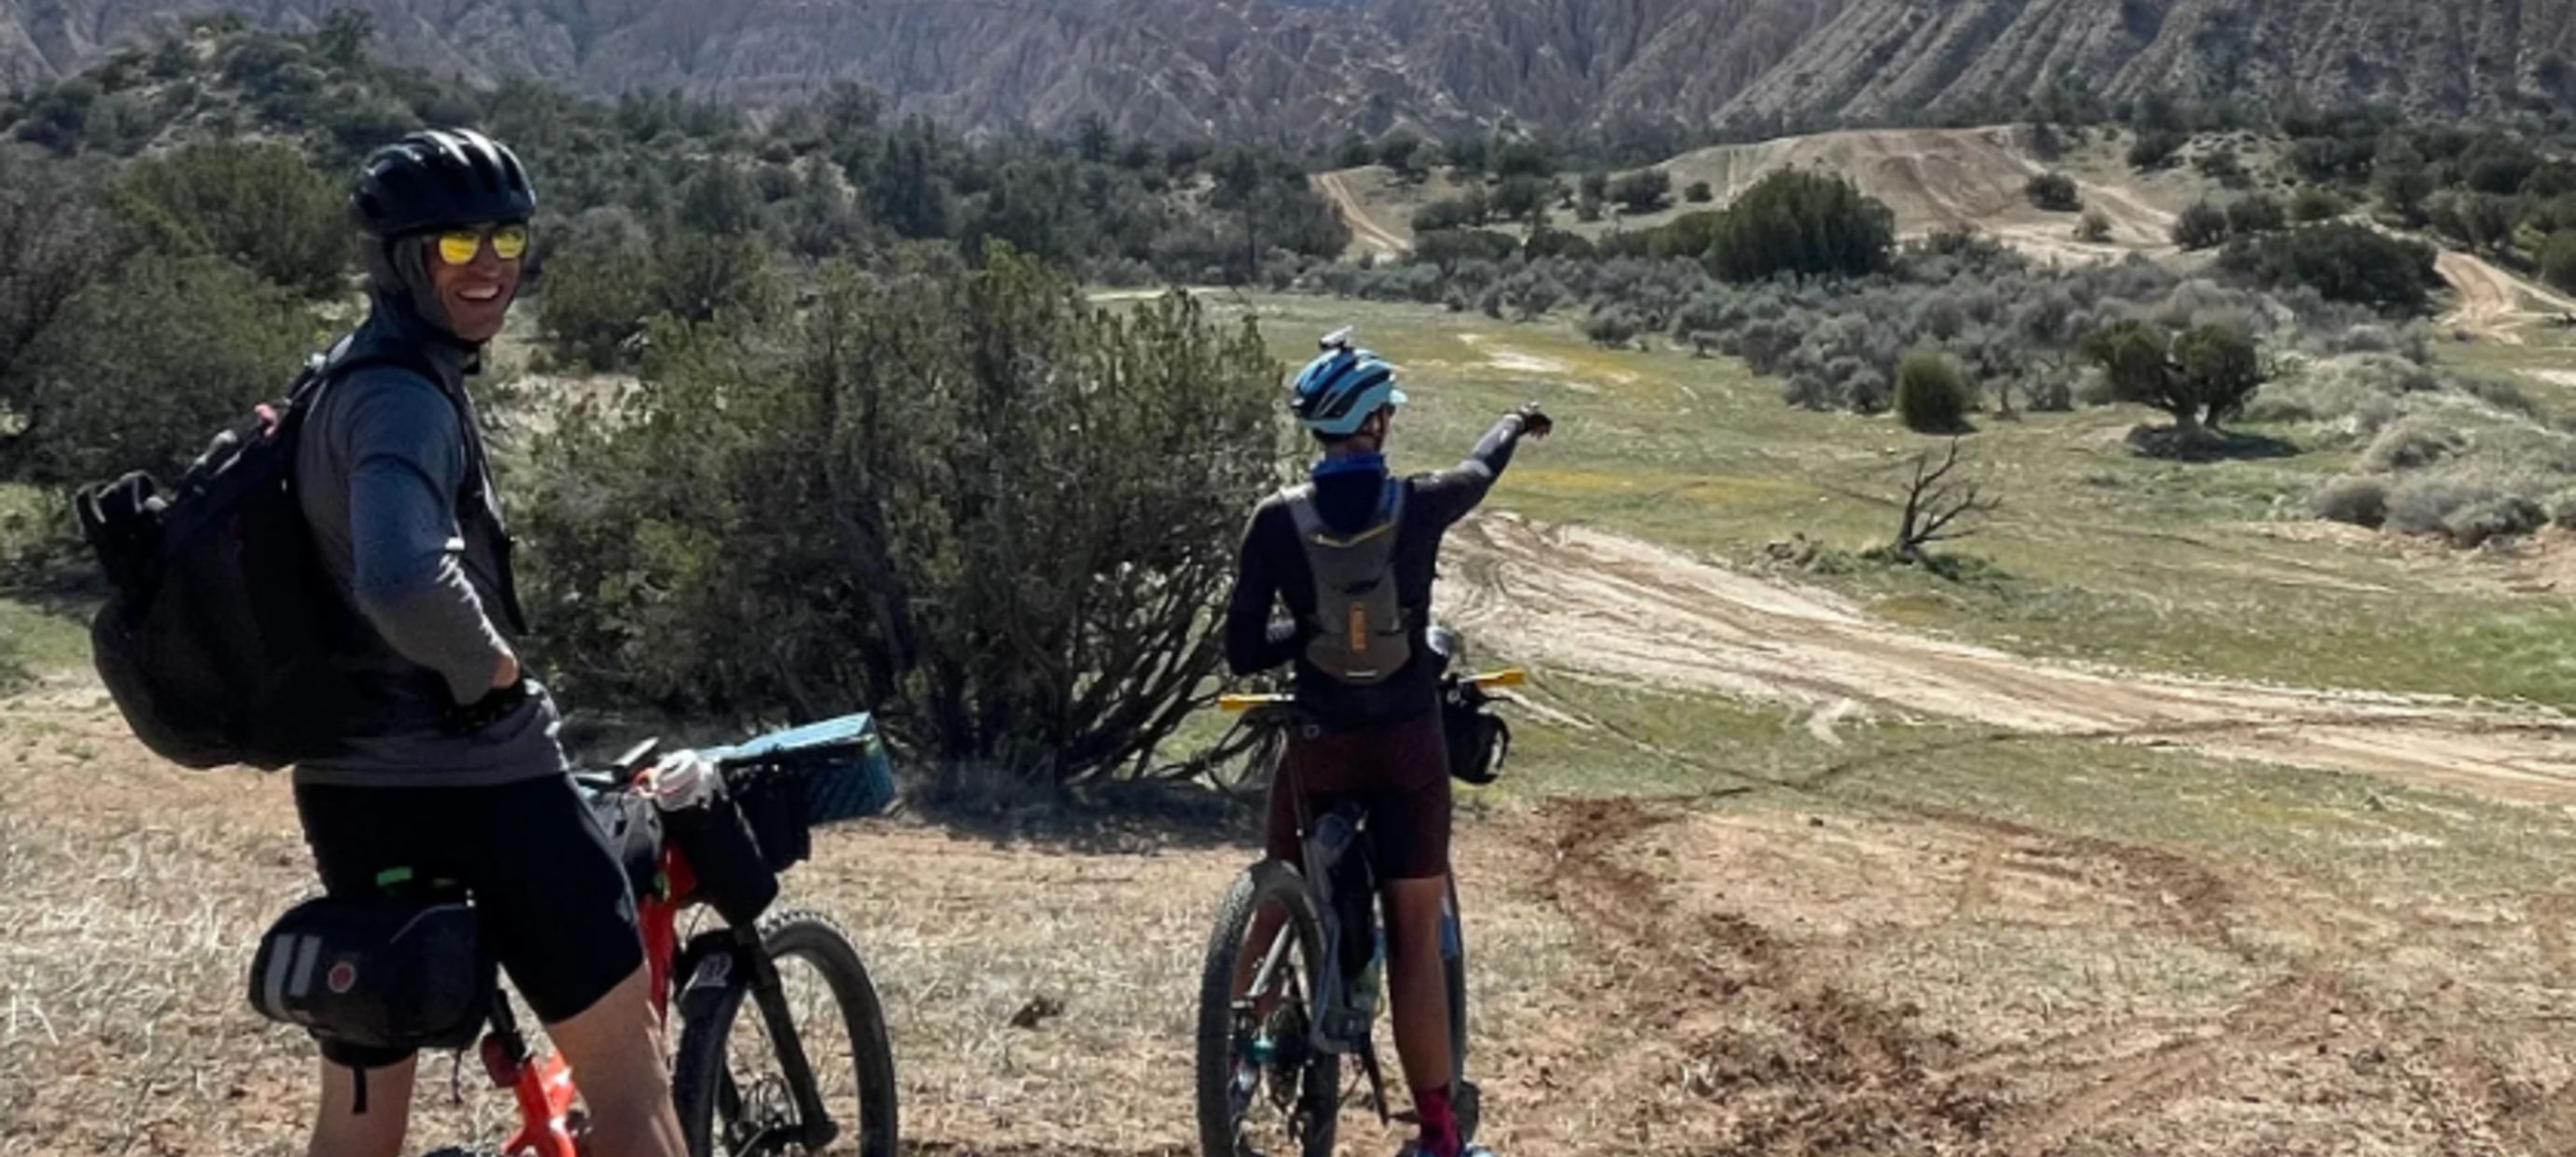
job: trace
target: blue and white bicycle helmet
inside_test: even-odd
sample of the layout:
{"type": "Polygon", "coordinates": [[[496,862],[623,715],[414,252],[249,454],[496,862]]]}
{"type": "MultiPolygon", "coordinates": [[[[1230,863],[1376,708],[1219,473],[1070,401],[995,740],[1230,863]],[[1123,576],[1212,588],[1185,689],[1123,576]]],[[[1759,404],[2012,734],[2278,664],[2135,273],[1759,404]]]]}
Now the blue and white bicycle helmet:
{"type": "Polygon", "coordinates": [[[1304,425],[1320,434],[1339,437],[1352,434],[1383,405],[1403,406],[1408,398],[1394,383],[1394,367],[1369,350],[1350,346],[1351,327],[1343,327],[1318,341],[1323,352],[1305,366],[1293,383],[1292,411],[1304,425]]]}

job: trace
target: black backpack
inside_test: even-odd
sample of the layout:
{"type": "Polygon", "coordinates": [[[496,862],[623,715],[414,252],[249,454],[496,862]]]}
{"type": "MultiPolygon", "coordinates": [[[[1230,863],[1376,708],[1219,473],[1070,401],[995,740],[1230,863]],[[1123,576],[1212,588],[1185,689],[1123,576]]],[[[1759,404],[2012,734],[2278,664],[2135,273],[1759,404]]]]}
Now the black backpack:
{"type": "Polygon", "coordinates": [[[102,565],[111,591],[90,624],[94,665],[136,738],[161,757],[192,769],[244,764],[270,771],[335,752],[349,723],[374,707],[371,686],[347,674],[339,660],[368,628],[332,587],[296,495],[294,478],[301,428],[323,384],[364,364],[407,360],[394,350],[351,354],[347,342],[328,354],[311,355],[280,401],[264,404],[217,435],[167,494],[142,470],[79,491],[74,502],[81,530],[102,565]]]}

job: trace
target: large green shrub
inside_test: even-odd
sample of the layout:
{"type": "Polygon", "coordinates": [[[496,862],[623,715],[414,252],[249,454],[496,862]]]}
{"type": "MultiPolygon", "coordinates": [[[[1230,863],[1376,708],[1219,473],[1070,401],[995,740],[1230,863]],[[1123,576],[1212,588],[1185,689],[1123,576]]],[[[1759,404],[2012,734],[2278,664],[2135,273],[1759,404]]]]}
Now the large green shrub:
{"type": "Polygon", "coordinates": [[[326,180],[297,150],[271,142],[223,142],[194,143],[168,154],[140,159],[120,172],[114,197],[119,214],[141,247],[162,252],[211,255],[236,262],[268,280],[319,299],[340,293],[354,248],[345,218],[345,192],[326,180]]]}
{"type": "Polygon", "coordinates": [[[208,256],[176,257],[147,253],[127,264],[116,278],[85,290],[27,347],[8,373],[20,382],[23,434],[12,442],[9,473],[25,481],[60,488],[109,479],[130,470],[150,470],[168,482],[202,451],[213,432],[246,414],[249,406],[282,390],[297,370],[300,357],[324,343],[328,334],[290,295],[237,265],[208,256]]]}
{"type": "Polygon", "coordinates": [[[886,275],[834,261],[802,314],[730,315],[714,325],[656,322],[633,411],[574,413],[531,451],[537,489],[524,506],[538,616],[577,696],[644,699],[675,710],[741,720],[807,719],[851,709],[875,710],[926,769],[1000,768],[1060,784],[1136,769],[1205,694],[1222,654],[1211,629],[1250,505],[1274,482],[1284,449],[1274,404],[1281,372],[1249,319],[1231,333],[1207,321],[1193,298],[1177,294],[1120,312],[1088,303],[1069,278],[1002,248],[977,268],[916,251],[886,275]]]}

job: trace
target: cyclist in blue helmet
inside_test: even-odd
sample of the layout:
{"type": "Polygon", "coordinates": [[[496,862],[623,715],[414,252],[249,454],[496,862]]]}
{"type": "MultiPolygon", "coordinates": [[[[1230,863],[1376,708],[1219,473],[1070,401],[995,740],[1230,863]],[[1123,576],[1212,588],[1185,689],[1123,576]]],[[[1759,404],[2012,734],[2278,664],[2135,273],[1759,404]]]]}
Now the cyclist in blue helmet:
{"type": "MultiPolygon", "coordinates": [[[[1396,1047],[1421,1127],[1408,1151],[1421,1157],[1459,1157],[1466,1152],[1453,1114],[1447,1012],[1438,942],[1441,905],[1448,888],[1451,792],[1437,690],[1439,659],[1429,640],[1434,567],[1444,532],[1476,507],[1508,464],[1523,434],[1544,438],[1553,424],[1534,402],[1501,417],[1464,461],[1448,470],[1400,477],[1389,472],[1383,455],[1395,415],[1407,400],[1392,366],[1369,349],[1353,347],[1348,327],[1323,338],[1320,352],[1294,379],[1290,409],[1323,448],[1307,482],[1264,499],[1248,522],[1224,628],[1228,666],[1240,676],[1294,664],[1294,700],[1314,726],[1292,730],[1285,759],[1316,812],[1347,798],[1367,807],[1388,929],[1388,986],[1396,1047]],[[1291,619],[1273,627],[1276,604],[1284,604],[1291,619]]],[[[1300,858],[1294,805],[1282,776],[1269,799],[1266,855],[1294,864],[1300,858]]],[[[1265,910],[1252,931],[1256,944],[1272,936],[1279,916],[1265,910]]]]}

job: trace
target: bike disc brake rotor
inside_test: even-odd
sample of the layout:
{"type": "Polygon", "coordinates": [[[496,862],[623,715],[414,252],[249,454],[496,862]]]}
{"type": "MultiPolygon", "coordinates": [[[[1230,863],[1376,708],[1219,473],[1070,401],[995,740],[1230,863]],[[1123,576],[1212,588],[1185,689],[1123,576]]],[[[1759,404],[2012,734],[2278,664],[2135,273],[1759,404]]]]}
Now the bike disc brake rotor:
{"type": "Polygon", "coordinates": [[[1248,1020],[1237,1036],[1236,1080],[1232,1083],[1229,1109],[1233,1120],[1236,1157],[1265,1157],[1249,1132],[1267,1132],[1253,1126],[1254,1109],[1265,1102],[1275,1112],[1292,1151],[1299,1151],[1318,1126],[1312,1117],[1318,1108],[1306,1094],[1308,1068],[1315,1055],[1308,1041],[1308,1020],[1301,985],[1291,982],[1266,1023],[1257,1026],[1248,1020]],[[1266,1031],[1273,1042],[1268,1056],[1259,1058],[1244,1056],[1254,1037],[1266,1031]]]}
{"type": "Polygon", "coordinates": [[[796,1151],[794,1139],[800,1132],[798,1110],[782,1076],[762,1075],[743,1089],[738,1081],[734,1097],[718,1111],[725,1152],[734,1156],[796,1151]]]}

